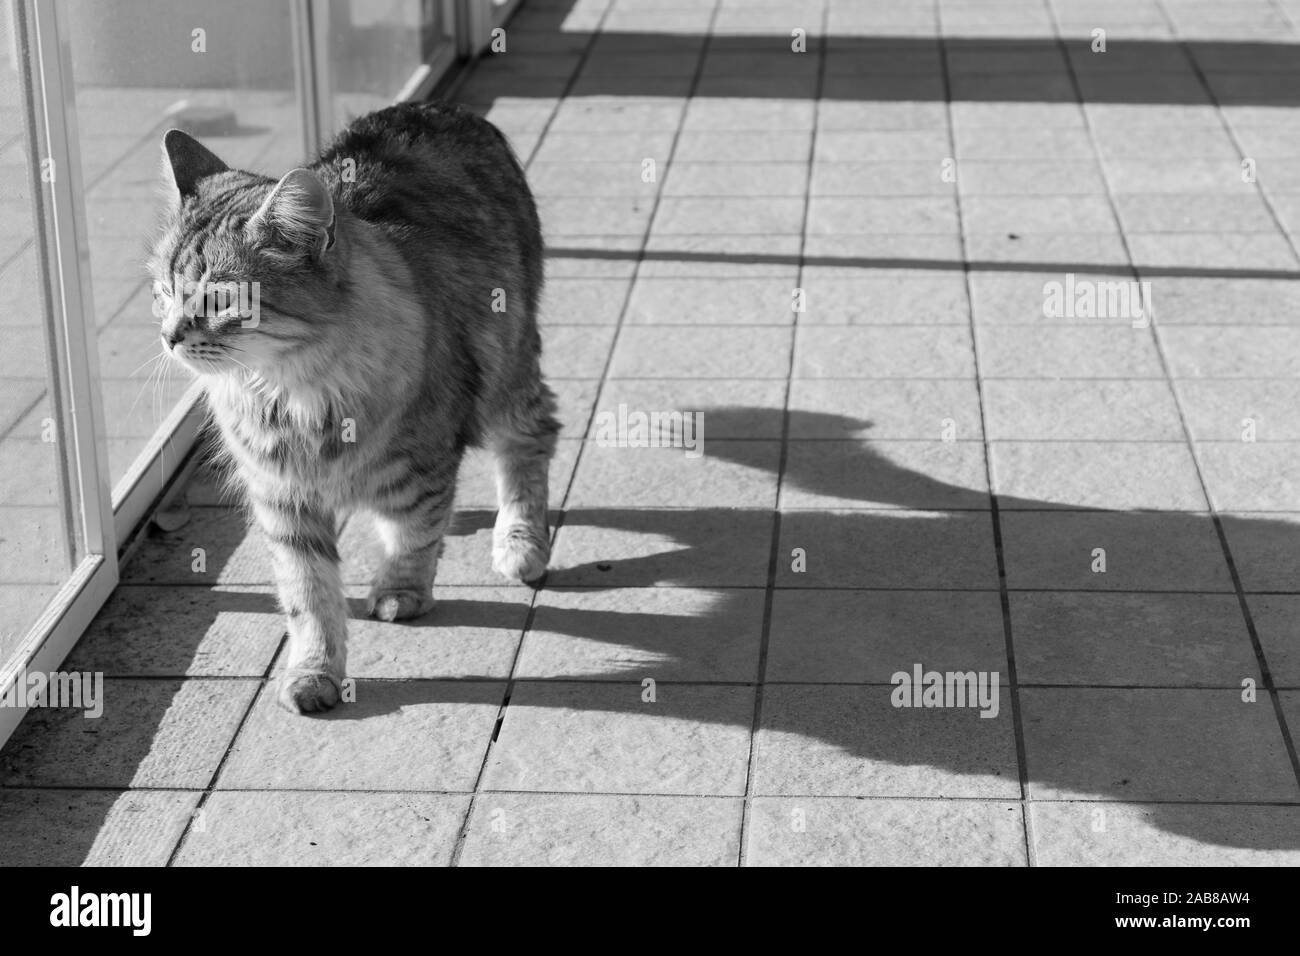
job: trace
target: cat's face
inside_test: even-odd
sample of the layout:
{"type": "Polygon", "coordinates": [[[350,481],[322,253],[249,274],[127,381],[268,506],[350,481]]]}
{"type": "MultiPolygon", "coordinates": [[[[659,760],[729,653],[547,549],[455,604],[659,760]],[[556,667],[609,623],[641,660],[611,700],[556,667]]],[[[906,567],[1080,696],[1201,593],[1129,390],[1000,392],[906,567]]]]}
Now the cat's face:
{"type": "Polygon", "coordinates": [[[163,232],[151,256],[155,315],[159,320],[163,348],[170,356],[201,375],[246,373],[272,378],[292,365],[296,357],[330,335],[334,308],[334,214],[332,201],[323,184],[306,169],[295,169],[278,182],[229,168],[188,135],[174,129],[163,138],[170,203],[163,232]]]}

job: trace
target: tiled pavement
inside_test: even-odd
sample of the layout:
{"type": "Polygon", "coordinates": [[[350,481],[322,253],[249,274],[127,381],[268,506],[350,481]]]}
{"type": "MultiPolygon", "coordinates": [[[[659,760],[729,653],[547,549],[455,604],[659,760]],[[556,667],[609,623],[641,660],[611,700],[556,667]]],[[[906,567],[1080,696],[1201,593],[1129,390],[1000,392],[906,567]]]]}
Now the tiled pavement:
{"type": "MultiPolygon", "coordinates": [[[[1300,270],[1295,241],[1300,205],[1300,4],[1289,2],[1015,2],[533,0],[508,28],[508,53],[484,62],[459,92],[506,129],[529,164],[550,244],[545,358],[567,429],[552,474],[556,559],[542,590],[504,587],[489,572],[490,491],[482,460],[470,463],[431,616],[406,626],[353,620],[351,665],[358,699],[323,719],[290,718],[268,692],[284,646],[261,544],[202,477],[191,490],[189,524],[145,540],[126,568],[126,582],[66,666],[108,672],[103,719],[34,712],[0,756],[0,855],[13,862],[251,863],[1300,863],[1300,794],[1292,732],[1300,723],[1300,425],[1300,270]],[[704,455],[596,444],[595,415],[619,408],[703,412],[704,455]],[[893,708],[890,679],[915,667],[1000,674],[1000,710],[991,720],[968,708],[893,708]],[[1045,283],[1068,281],[1150,280],[1155,320],[1044,316],[1045,283]]],[[[346,575],[358,612],[372,552],[349,526],[346,575]]]]}

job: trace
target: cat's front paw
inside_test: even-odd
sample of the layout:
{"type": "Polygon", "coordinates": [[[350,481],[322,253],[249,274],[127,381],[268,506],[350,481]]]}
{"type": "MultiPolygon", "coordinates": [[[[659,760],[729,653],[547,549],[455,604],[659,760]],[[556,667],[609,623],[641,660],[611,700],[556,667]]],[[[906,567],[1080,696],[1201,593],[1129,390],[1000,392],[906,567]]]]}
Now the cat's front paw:
{"type": "Polygon", "coordinates": [[[500,536],[494,543],[492,565],[495,571],[507,578],[527,583],[539,580],[546,571],[549,558],[549,545],[544,536],[539,539],[528,529],[516,528],[500,536]]]}
{"type": "Polygon", "coordinates": [[[322,672],[308,671],[289,671],[283,678],[279,686],[278,700],[281,705],[291,712],[300,715],[326,711],[334,707],[340,699],[340,685],[331,676],[322,672]]]}
{"type": "Polygon", "coordinates": [[[368,613],[377,619],[388,622],[419,617],[431,610],[435,602],[430,594],[410,589],[387,589],[377,586],[372,590],[368,603],[368,613]]]}

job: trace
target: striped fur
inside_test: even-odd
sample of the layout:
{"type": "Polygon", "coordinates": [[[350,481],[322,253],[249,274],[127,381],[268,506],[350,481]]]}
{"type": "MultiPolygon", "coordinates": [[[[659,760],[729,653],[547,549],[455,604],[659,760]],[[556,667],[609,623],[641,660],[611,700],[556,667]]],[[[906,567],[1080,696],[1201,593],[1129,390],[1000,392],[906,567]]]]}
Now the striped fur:
{"type": "Polygon", "coordinates": [[[279,700],[296,713],[326,709],[338,701],[346,669],[346,606],[339,574],[338,525],[341,515],[364,511],[373,517],[385,552],[368,600],[371,614],[388,621],[429,611],[438,556],[451,511],[458,465],[466,447],[490,448],[496,462],[499,510],[494,533],[493,567],[509,578],[528,581],[540,577],[548,561],[547,472],[557,433],[553,396],[541,377],[536,310],[543,280],[539,221],[523,173],[503,136],[485,120],[450,106],[405,104],[359,118],[310,166],[275,180],[231,169],[191,138],[173,129],[163,140],[172,202],[152,260],[165,348],[200,376],[234,474],[270,547],[291,644],[279,700]],[[256,321],[186,306],[189,283],[258,282],[260,306],[256,321]]]}

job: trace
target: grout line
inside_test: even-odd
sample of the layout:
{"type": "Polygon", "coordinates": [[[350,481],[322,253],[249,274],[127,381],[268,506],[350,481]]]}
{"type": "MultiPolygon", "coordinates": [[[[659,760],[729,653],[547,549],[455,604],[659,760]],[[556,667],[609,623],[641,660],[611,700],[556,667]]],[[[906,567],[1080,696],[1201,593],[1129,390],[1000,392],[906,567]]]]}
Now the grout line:
{"type": "MultiPolygon", "coordinates": [[[[1026,862],[1030,868],[1037,865],[1032,819],[1026,805],[1029,795],[1029,773],[1012,629],[1012,623],[998,495],[995,491],[991,451],[987,437],[989,433],[984,391],[986,387],[981,375],[980,354],[974,307],[975,297],[971,277],[960,180],[961,174],[958,166],[955,198],[958,232],[967,296],[967,314],[975,383],[979,404],[981,433],[984,437],[984,462],[994,549],[997,568],[1005,650],[1011,701],[1013,731],[1017,762],[1026,862]]],[[[957,139],[952,106],[952,78],[949,63],[949,42],[943,31],[942,2],[935,0],[934,8],[938,26],[940,55],[949,147],[954,160],[957,155],[957,139]]]]}
{"type": "MultiPolygon", "coordinates": [[[[1159,332],[1158,323],[1153,315],[1149,320],[1148,327],[1172,397],[1176,407],[1199,487],[1208,507],[1210,516],[1244,621],[1260,673],[1261,684],[1268,693],[1295,779],[1300,786],[1300,759],[1277,688],[1274,683],[1266,657],[1229,544],[1220,513],[1213,501],[1180,393],[1159,332]]],[[[1101,174],[1112,213],[1121,226],[1121,240],[1135,276],[1141,278],[1141,271],[1133,262],[1133,257],[1107,172],[1101,160],[1091,119],[1081,104],[1085,127],[1089,131],[1095,160],[1101,168],[1101,174]]],[[[1240,148],[1222,114],[1222,109],[1195,61],[1188,53],[1185,41],[1178,39],[1178,43],[1193,65],[1217,116],[1236,146],[1240,148]]],[[[1156,4],[1174,36],[1178,36],[1177,27],[1161,0],[1156,0],[1156,4]]],[[[1070,63],[1069,74],[1077,96],[1084,102],[1075,68],[1070,63]]],[[[1043,0],[1055,26],[1057,22],[1050,0],[1043,0]]],[[[1069,57],[1063,41],[1058,38],[1062,53],[1069,57]]],[[[1295,257],[1295,247],[1287,236],[1288,246],[1295,257]]]]}
{"type": "MultiPolygon", "coordinates": [[[[1155,0],[1155,5],[1170,28],[1176,44],[1191,65],[1192,72],[1204,91],[1220,125],[1230,141],[1239,159],[1246,159],[1246,152],[1230,121],[1223,111],[1222,105],[1199,62],[1185,40],[1179,36],[1175,20],[1170,15],[1163,0],[1155,0]]],[[[1257,180],[1253,185],[1277,231],[1281,234],[1295,262],[1300,264],[1300,254],[1293,236],[1287,228],[1263,184],[1257,180]]],[[[1294,24],[1289,15],[1270,0],[1270,3],[1287,22],[1294,24]]]]}
{"type": "MultiPolygon", "coordinates": [[[[1264,650],[1219,511],[1214,502],[1204,476],[1197,444],[1187,421],[1178,384],[1170,374],[1158,324],[1153,318],[1150,325],[1160,359],[1169,377],[1169,386],[1177,407],[1198,479],[1207,502],[1222,551],[1234,588],[1261,676],[1261,683],[1269,695],[1296,782],[1300,786],[1300,755],[1264,650]]],[[[1179,39],[1178,44],[1192,64],[1197,77],[1215,110],[1215,114],[1240,154],[1244,155],[1239,142],[1200,66],[1188,51],[1185,41],[1179,39]]],[[[1260,184],[1254,183],[1255,188],[1268,209],[1294,258],[1300,261],[1294,242],[1260,184]]],[[[1156,5],[1177,37],[1177,29],[1162,0],[1156,0],[1156,5]]]]}
{"type": "MultiPolygon", "coordinates": [[[[770,644],[773,606],[777,587],[778,566],[782,559],[781,540],[783,525],[781,500],[790,447],[790,398],[793,388],[800,313],[793,311],[790,326],[790,345],[783,400],[780,454],[777,471],[770,545],[770,555],[763,607],[753,713],[750,730],[744,796],[738,843],[737,866],[747,866],[747,840],[749,835],[753,790],[757,767],[757,736],[761,728],[770,644]]],[[[827,60],[826,40],[829,23],[829,4],[823,0],[816,39],[818,63],[813,102],[814,113],[806,163],[796,288],[804,289],[805,258],[812,201],[812,184],[827,60]]]]}
{"type": "Polygon", "coordinates": [[[288,636],[287,631],[282,634],[275,653],[271,655],[257,687],[233,732],[219,761],[189,816],[163,866],[173,867],[177,858],[190,833],[195,820],[203,810],[214,791],[216,783],[229,759],[243,730],[268,687],[276,662],[287,646],[288,636]]]}

